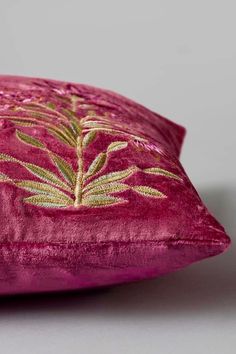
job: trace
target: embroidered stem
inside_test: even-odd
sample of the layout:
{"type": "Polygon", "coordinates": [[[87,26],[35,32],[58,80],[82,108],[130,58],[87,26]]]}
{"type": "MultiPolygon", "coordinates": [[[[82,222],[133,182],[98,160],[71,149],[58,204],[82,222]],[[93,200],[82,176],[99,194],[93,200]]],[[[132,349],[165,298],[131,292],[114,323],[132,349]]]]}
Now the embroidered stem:
{"type": "Polygon", "coordinates": [[[75,114],[77,110],[77,104],[79,100],[79,97],[75,95],[72,95],[71,98],[71,109],[75,114]]]}
{"type": "Polygon", "coordinates": [[[77,139],[77,155],[78,167],[76,181],[75,189],[74,193],[75,195],[75,199],[74,206],[77,207],[81,204],[82,200],[83,181],[83,140],[82,136],[79,136],[77,139]]]}
{"type": "MultiPolygon", "coordinates": [[[[36,106],[34,107],[38,107],[40,110],[40,108],[46,110],[49,114],[60,117],[64,122],[68,122],[68,121],[67,117],[57,110],[53,108],[51,108],[43,104],[41,104],[37,102],[33,104],[36,106]]],[[[26,106],[25,108],[27,111],[31,111],[34,112],[33,110],[26,106]]],[[[37,111],[34,113],[38,113],[37,111]]]]}
{"type": "MultiPolygon", "coordinates": [[[[75,189],[74,193],[75,197],[74,207],[79,207],[82,202],[83,179],[84,175],[83,152],[83,137],[82,133],[80,133],[77,138],[77,144],[76,148],[77,158],[78,169],[77,172],[75,189]]],[[[78,97],[73,95],[71,97],[71,109],[75,114],[77,110],[77,107],[78,97]]]]}

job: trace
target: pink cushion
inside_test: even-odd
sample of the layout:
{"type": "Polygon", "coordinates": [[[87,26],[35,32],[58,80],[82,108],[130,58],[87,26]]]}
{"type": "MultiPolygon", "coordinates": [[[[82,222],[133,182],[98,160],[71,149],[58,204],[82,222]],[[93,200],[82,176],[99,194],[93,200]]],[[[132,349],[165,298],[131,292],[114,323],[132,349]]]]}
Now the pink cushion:
{"type": "Polygon", "coordinates": [[[222,227],[205,208],[178,159],[185,131],[182,127],[130,100],[111,92],[87,86],[48,80],[6,76],[0,76],[0,246],[0,294],[63,290],[102,286],[154,277],[173,271],[197,261],[223,252],[231,242],[222,227]]]}

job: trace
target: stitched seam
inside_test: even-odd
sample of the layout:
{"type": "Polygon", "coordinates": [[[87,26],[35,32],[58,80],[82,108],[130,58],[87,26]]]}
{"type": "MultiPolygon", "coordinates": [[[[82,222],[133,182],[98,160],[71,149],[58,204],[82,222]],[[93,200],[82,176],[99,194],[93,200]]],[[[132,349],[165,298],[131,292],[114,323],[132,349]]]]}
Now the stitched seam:
{"type": "Polygon", "coordinates": [[[47,247],[49,246],[56,247],[66,246],[71,247],[75,246],[76,247],[80,245],[103,244],[113,244],[111,243],[118,244],[141,244],[154,243],[158,245],[175,244],[180,244],[185,245],[192,244],[196,244],[198,243],[202,245],[218,245],[225,244],[225,242],[224,241],[216,240],[206,240],[196,239],[192,240],[186,239],[183,239],[179,240],[164,240],[156,241],[158,240],[128,241],[100,241],[78,242],[38,242],[24,241],[20,242],[12,241],[0,242],[0,247],[9,246],[11,246],[16,247],[14,246],[20,247],[31,246],[29,245],[47,247]]]}

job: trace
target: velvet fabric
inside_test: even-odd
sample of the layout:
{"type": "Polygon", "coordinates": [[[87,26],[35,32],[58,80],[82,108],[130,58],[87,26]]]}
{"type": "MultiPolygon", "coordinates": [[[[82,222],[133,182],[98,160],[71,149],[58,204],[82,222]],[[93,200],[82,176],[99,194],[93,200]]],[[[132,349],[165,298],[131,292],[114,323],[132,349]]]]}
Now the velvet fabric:
{"type": "Polygon", "coordinates": [[[112,92],[85,85],[40,79],[5,76],[0,76],[0,294],[8,294],[68,290],[109,285],[155,277],[178,269],[205,258],[219,254],[227,248],[230,241],[223,228],[206,209],[180,163],[179,156],[186,129],[132,101],[112,92]]]}

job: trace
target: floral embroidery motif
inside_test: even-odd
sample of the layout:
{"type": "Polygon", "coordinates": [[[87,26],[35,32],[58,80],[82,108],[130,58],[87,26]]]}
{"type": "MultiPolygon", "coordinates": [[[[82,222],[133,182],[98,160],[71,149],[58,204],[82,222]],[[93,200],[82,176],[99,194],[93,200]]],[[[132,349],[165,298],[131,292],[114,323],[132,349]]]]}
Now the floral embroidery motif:
{"type": "Polygon", "coordinates": [[[84,98],[74,94],[67,97],[58,92],[55,97],[63,103],[59,108],[53,101],[48,102],[38,99],[26,99],[19,105],[15,105],[5,110],[0,110],[0,119],[5,119],[13,122],[16,126],[32,128],[38,127],[46,129],[49,134],[58,141],[75,151],[77,158],[77,166],[76,170],[63,158],[49,149],[44,142],[20,130],[16,130],[16,137],[20,142],[41,150],[47,155],[58,171],[58,175],[49,170],[32,163],[20,160],[4,153],[0,153],[0,161],[17,164],[24,168],[38,180],[21,180],[13,179],[0,171],[0,182],[8,183],[25,190],[32,195],[24,198],[24,202],[42,207],[65,208],[70,206],[76,208],[83,206],[95,207],[115,205],[129,201],[116,195],[124,191],[131,190],[145,197],[158,198],[166,198],[165,194],[155,188],[143,185],[131,186],[125,182],[128,178],[138,172],[182,180],[173,173],[158,167],[146,168],[142,170],[136,166],[131,166],[126,169],[113,171],[108,173],[104,172],[110,158],[119,151],[127,148],[130,140],[140,144],[148,143],[145,137],[133,134],[130,128],[110,119],[108,111],[102,114],[96,112],[96,106],[88,102],[84,98]],[[90,165],[85,169],[84,153],[99,136],[100,132],[111,135],[126,137],[128,141],[118,140],[111,142],[104,151],[99,152],[94,158],[90,165]]]}

